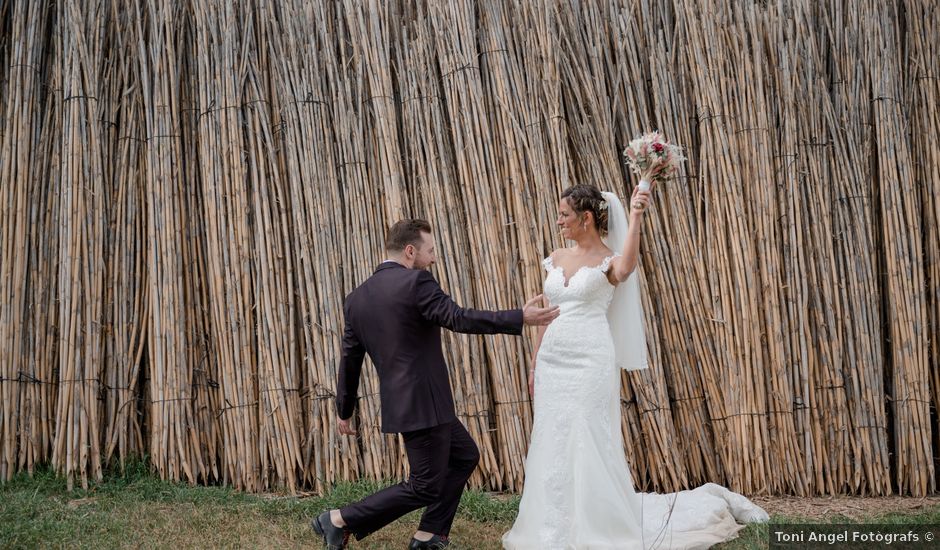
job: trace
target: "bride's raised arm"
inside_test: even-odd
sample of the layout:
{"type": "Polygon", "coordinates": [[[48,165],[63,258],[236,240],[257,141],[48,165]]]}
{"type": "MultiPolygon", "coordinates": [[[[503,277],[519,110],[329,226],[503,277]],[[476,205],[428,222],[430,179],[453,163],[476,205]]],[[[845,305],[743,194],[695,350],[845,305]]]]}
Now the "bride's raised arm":
{"type": "MultiPolygon", "coordinates": [[[[629,215],[630,219],[626,229],[626,237],[620,255],[614,258],[611,262],[609,277],[614,282],[621,283],[627,280],[637,266],[639,255],[639,250],[643,220],[645,208],[649,205],[652,188],[643,192],[637,187],[634,191],[630,202],[631,206],[629,215]]],[[[611,216],[616,215],[612,211],[611,216]]]]}

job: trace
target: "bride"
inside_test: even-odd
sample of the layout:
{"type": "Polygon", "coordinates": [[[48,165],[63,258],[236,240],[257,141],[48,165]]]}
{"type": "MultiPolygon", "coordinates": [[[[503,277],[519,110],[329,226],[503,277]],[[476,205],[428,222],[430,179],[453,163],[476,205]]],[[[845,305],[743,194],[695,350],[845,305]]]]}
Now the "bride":
{"type": "Polygon", "coordinates": [[[633,191],[629,225],[619,198],[589,185],[576,185],[565,190],[560,200],[558,223],[565,239],[576,242],[575,247],[556,250],[542,262],[547,271],[543,295],[554,305],[560,306],[560,315],[549,327],[539,327],[529,385],[534,398],[534,425],[526,465],[526,478],[518,515],[510,531],[502,537],[506,549],[680,549],[704,548],[735,537],[742,526],[737,522],[768,521],[767,513],[744,497],[712,482],[694,490],[668,494],[636,494],[624,453],[620,421],[620,368],[631,370],[648,368],[637,277],[630,277],[638,263],[641,226],[651,191],[633,191]]]}

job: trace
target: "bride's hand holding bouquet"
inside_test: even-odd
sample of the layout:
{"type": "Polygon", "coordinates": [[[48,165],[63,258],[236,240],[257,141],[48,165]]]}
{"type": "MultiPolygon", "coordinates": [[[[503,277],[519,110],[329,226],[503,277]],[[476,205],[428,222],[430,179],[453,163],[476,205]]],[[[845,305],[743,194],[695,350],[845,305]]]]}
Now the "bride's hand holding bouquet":
{"type": "Polygon", "coordinates": [[[642,211],[649,205],[650,193],[657,184],[670,179],[674,176],[681,162],[685,160],[680,147],[667,142],[662,134],[657,131],[645,134],[631,141],[623,153],[631,169],[640,179],[639,185],[635,188],[631,200],[632,211],[642,211]]]}

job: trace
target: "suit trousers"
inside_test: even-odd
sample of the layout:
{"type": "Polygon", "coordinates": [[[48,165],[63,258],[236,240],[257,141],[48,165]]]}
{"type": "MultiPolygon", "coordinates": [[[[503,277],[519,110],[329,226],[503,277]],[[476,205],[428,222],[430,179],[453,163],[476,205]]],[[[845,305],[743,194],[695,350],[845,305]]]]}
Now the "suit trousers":
{"type": "Polygon", "coordinates": [[[344,507],[340,511],[348,530],[360,540],[405,514],[422,507],[427,507],[417,529],[441,536],[448,536],[465,485],[480,460],[479,450],[466,429],[457,419],[449,423],[409,432],[402,433],[410,466],[410,475],[407,480],[373,494],[358,502],[344,507]]]}

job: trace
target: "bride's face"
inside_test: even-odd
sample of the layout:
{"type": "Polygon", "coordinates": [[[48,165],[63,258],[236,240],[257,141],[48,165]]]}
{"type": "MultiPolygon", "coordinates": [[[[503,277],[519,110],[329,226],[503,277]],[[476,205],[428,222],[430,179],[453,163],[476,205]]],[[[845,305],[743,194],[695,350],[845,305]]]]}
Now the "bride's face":
{"type": "Polygon", "coordinates": [[[583,221],[570,205],[567,198],[562,198],[559,202],[559,214],[556,222],[560,229],[563,238],[570,240],[575,240],[580,233],[582,227],[583,221]]]}

